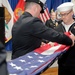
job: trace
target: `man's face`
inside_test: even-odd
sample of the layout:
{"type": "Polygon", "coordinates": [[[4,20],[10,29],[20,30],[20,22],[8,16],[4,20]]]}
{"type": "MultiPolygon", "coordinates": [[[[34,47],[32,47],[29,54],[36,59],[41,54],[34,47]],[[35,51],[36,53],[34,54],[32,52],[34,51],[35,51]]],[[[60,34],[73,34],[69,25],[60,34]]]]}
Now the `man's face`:
{"type": "Polygon", "coordinates": [[[72,12],[74,11],[70,10],[69,11],[61,12],[60,13],[61,21],[62,19],[64,23],[68,23],[72,18],[73,13],[72,12]]]}
{"type": "Polygon", "coordinates": [[[52,20],[56,20],[56,13],[54,12],[51,13],[51,18],[52,20]]]}

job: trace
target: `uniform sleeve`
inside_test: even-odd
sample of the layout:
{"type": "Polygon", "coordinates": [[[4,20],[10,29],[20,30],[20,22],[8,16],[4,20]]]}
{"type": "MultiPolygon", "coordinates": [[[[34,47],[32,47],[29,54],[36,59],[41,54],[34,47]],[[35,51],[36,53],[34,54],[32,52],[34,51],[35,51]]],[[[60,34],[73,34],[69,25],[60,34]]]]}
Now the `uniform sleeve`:
{"type": "Polygon", "coordinates": [[[55,31],[55,30],[44,25],[40,20],[36,19],[35,18],[35,22],[34,20],[32,26],[33,24],[32,28],[33,26],[32,30],[33,29],[32,35],[40,39],[45,39],[50,41],[55,42],[62,44],[68,45],[72,45],[72,41],[69,37],[62,33],[55,31]]]}

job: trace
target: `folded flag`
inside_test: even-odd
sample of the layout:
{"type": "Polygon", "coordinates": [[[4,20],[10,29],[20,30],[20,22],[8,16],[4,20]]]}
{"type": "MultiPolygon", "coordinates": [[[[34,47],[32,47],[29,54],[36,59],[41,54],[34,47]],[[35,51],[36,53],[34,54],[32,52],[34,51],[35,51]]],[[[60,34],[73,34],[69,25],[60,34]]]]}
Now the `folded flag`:
{"type": "Polygon", "coordinates": [[[53,63],[62,53],[66,52],[66,49],[67,51],[70,47],[71,46],[61,45],[63,44],[54,43],[54,46],[50,45],[52,44],[47,44],[41,47],[36,49],[33,51],[29,53],[27,53],[27,54],[15,59],[10,61],[7,63],[9,75],[40,75],[40,73],[42,73],[44,71],[53,64],[53,63]]]}

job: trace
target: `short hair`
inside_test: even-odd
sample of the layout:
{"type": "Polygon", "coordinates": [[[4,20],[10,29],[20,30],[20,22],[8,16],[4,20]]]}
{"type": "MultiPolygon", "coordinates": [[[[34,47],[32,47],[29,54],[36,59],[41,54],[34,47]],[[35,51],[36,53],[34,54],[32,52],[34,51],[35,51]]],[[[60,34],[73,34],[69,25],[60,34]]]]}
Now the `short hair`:
{"type": "Polygon", "coordinates": [[[25,9],[28,9],[32,7],[32,5],[33,5],[37,4],[33,2],[26,2],[25,9]]]}

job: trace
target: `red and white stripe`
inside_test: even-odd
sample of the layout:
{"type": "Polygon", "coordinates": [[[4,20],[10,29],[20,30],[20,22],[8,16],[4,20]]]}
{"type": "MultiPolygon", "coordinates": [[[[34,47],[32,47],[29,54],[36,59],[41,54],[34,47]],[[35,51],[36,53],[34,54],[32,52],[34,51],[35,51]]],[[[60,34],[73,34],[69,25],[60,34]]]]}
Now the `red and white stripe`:
{"type": "Polygon", "coordinates": [[[61,52],[65,50],[68,50],[70,46],[62,45],[63,44],[58,44],[54,43],[54,46],[52,46],[49,44],[47,44],[41,47],[36,49],[35,52],[45,55],[50,55],[56,52],[61,52]]]}
{"type": "Polygon", "coordinates": [[[44,11],[44,13],[40,14],[40,19],[43,21],[41,22],[45,22],[50,19],[50,16],[48,8],[47,7],[44,11]]]}
{"type": "MultiPolygon", "coordinates": [[[[35,52],[45,55],[50,55],[56,52],[61,52],[69,49],[71,47],[69,46],[68,46],[56,43],[57,42],[51,42],[53,43],[49,43],[43,46],[36,49],[35,48],[35,52]]],[[[63,33],[68,36],[69,37],[70,37],[70,33],[68,32],[63,33]]]]}

